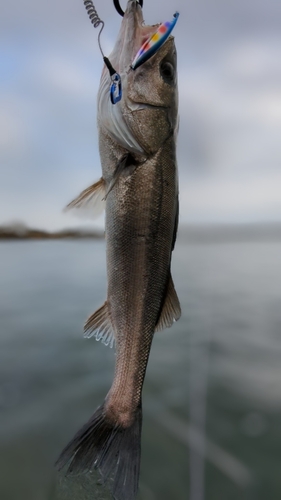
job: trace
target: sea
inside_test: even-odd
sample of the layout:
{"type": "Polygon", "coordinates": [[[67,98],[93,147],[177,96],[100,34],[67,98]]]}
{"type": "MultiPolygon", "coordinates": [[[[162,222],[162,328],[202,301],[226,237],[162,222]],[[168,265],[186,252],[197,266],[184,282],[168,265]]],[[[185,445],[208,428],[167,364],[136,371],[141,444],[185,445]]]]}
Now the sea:
{"type": "MultiPolygon", "coordinates": [[[[142,459],[138,500],[281,500],[281,240],[218,240],[195,241],[182,234],[173,253],[172,272],[182,309],[182,318],[171,328],[155,334],[143,391],[143,416],[142,459]]],[[[115,358],[114,350],[93,339],[83,339],[83,325],[87,317],[104,302],[106,295],[106,265],[104,240],[4,241],[0,246],[0,500],[110,500],[110,495],[95,473],[69,477],[55,471],[54,463],[61,450],[102,401],[111,385],[115,358]]]]}

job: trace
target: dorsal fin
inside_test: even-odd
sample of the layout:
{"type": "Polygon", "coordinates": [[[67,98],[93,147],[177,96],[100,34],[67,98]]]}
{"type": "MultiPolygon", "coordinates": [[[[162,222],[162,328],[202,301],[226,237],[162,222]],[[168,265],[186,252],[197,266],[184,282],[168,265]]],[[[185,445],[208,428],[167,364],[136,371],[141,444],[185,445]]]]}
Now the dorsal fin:
{"type": "Polygon", "coordinates": [[[178,297],[174,287],[173,281],[171,275],[170,275],[168,284],[167,291],[160,316],[155,328],[155,332],[160,331],[173,325],[173,323],[179,319],[181,315],[181,309],[178,297]]]}

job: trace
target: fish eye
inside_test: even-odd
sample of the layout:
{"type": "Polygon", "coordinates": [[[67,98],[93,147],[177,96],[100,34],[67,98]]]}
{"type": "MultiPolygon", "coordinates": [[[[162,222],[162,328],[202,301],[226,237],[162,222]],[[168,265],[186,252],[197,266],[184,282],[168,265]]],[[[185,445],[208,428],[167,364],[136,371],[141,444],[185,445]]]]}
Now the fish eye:
{"type": "Polygon", "coordinates": [[[171,84],[174,82],[174,69],[173,65],[169,62],[165,61],[164,63],[163,61],[160,67],[160,72],[161,76],[166,83],[171,84]]]}

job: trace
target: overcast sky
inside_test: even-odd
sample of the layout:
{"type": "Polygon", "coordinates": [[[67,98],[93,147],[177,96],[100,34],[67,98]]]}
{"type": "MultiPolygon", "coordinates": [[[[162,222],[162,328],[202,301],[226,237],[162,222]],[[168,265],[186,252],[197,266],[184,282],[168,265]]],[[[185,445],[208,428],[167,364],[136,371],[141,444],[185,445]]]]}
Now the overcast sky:
{"type": "MultiPolygon", "coordinates": [[[[181,14],[174,32],[177,47],[180,102],[180,127],[178,150],[182,223],[272,221],[281,219],[281,5],[280,0],[217,0],[175,1],[144,0],[144,15],[147,25],[170,19],[176,9],[181,14]]],[[[8,0],[0,0],[1,17],[0,24],[0,224],[21,220],[29,225],[48,228],[57,228],[82,224],[80,220],[62,213],[63,207],[83,189],[99,178],[101,173],[97,143],[96,112],[96,98],[102,66],[102,61],[97,42],[97,32],[89,22],[82,0],[23,0],[15,3],[8,0]]],[[[96,0],[95,4],[100,16],[106,22],[101,42],[105,53],[110,54],[122,19],[114,9],[112,0],[96,0]]]]}

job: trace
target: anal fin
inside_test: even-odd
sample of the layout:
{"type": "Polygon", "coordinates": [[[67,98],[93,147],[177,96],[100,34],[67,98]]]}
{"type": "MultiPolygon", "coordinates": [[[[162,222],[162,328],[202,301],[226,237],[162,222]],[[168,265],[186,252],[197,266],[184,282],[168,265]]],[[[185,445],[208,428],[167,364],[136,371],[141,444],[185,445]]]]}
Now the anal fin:
{"type": "Polygon", "coordinates": [[[105,200],[104,200],[106,193],[105,182],[103,178],[101,179],[81,192],[77,197],[66,206],[65,210],[78,210],[77,214],[84,216],[91,219],[95,218],[102,213],[105,207],[105,200]]]}
{"type": "Polygon", "coordinates": [[[181,309],[178,297],[174,287],[174,284],[171,275],[170,275],[168,284],[167,289],[166,297],[165,298],[160,316],[155,328],[155,332],[160,331],[173,325],[173,323],[179,319],[181,315],[181,309]]]}
{"type": "Polygon", "coordinates": [[[85,324],[84,329],[84,337],[89,338],[93,336],[95,337],[97,341],[101,340],[105,345],[109,345],[112,349],[115,340],[114,331],[111,322],[109,314],[107,302],[105,302],[98,310],[89,317],[85,324]]]}

